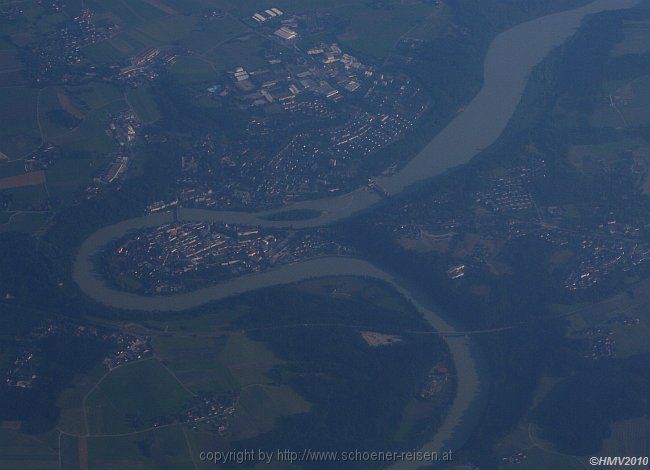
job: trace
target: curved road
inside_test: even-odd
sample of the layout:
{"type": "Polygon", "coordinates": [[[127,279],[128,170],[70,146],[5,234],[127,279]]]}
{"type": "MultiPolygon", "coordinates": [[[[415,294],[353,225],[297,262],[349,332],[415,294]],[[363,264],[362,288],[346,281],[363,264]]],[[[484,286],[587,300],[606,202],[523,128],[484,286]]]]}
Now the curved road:
{"type": "MultiPolygon", "coordinates": [[[[639,0],[597,0],[585,6],[542,17],[518,25],[496,37],[489,47],[484,66],[484,86],[464,111],[456,116],[435,138],[400,171],[391,176],[376,179],[379,186],[389,194],[397,194],[413,184],[435,176],[465,163],[496,140],[503,131],[518,105],[531,71],[549,52],[572,36],[587,15],[604,11],[633,7],[639,0]]],[[[107,244],[133,230],[151,227],[173,221],[172,213],[162,213],[131,219],[100,229],[82,243],[75,262],[73,274],[74,279],[85,293],[99,302],[115,308],[156,311],[179,311],[256,289],[295,282],[313,277],[351,275],[376,278],[389,283],[405,296],[436,330],[450,332],[457,331],[428,302],[426,298],[388,273],[360,259],[338,257],[318,258],[287,265],[265,272],[242,277],[187,293],[152,297],[118,291],[111,288],[96,274],[92,257],[107,244]]],[[[347,218],[379,202],[382,197],[367,188],[360,189],[335,197],[295,203],[280,209],[255,213],[183,209],[179,210],[179,219],[185,221],[221,221],[227,223],[278,228],[302,228],[326,225],[347,218]],[[296,221],[272,221],[267,217],[281,212],[302,209],[319,211],[318,217],[296,221]]],[[[470,338],[445,336],[457,373],[457,393],[445,420],[432,440],[423,446],[423,450],[437,451],[446,448],[458,448],[464,443],[476,421],[482,397],[480,358],[470,338]]],[[[396,466],[417,466],[417,463],[404,463],[396,466]]]]}

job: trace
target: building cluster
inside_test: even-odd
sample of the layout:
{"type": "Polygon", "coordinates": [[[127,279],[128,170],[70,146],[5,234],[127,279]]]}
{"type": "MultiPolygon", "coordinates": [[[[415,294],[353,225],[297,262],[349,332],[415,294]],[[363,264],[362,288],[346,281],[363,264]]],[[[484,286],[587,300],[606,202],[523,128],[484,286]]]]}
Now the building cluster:
{"type": "Polygon", "coordinates": [[[286,264],[303,259],[327,255],[338,255],[343,256],[352,254],[350,248],[335,241],[332,241],[328,233],[327,229],[318,229],[312,232],[305,232],[293,234],[289,239],[288,242],[273,260],[273,265],[286,264]]]}
{"type": "Polygon", "coordinates": [[[148,81],[155,80],[159,75],[159,68],[174,64],[183,50],[178,47],[168,47],[164,48],[154,47],[145,50],[137,54],[129,59],[129,64],[118,69],[116,77],[119,81],[123,82],[134,88],[136,88],[148,81]]]}
{"type": "Polygon", "coordinates": [[[202,18],[207,19],[220,19],[224,17],[225,17],[226,13],[224,9],[220,8],[207,8],[203,10],[202,14],[202,18]]]}
{"type": "Polygon", "coordinates": [[[615,357],[615,345],[614,334],[612,330],[603,331],[596,328],[592,336],[589,340],[589,344],[587,352],[585,355],[586,358],[594,360],[605,358],[610,358],[615,357]]]}
{"type": "Polygon", "coordinates": [[[523,452],[518,452],[511,455],[504,457],[501,459],[502,463],[507,464],[520,464],[524,462],[527,458],[527,455],[523,452]]]}
{"type": "Polygon", "coordinates": [[[534,202],[529,187],[529,179],[527,173],[520,173],[506,176],[492,180],[492,186],[488,191],[484,192],[478,193],[476,197],[476,202],[485,206],[495,212],[506,213],[528,211],[534,209],[534,202]]]}
{"type": "Polygon", "coordinates": [[[5,372],[4,383],[8,387],[20,389],[29,389],[38,387],[43,376],[50,372],[47,368],[47,359],[48,352],[45,343],[50,338],[55,337],[57,341],[64,341],[72,336],[81,337],[94,337],[105,341],[109,341],[109,334],[90,326],[74,324],[55,320],[49,320],[41,323],[26,335],[17,339],[17,350],[16,357],[5,372]]]}
{"type": "Polygon", "coordinates": [[[432,371],[427,376],[421,385],[417,393],[418,398],[429,401],[435,400],[443,389],[445,385],[450,379],[450,373],[447,366],[443,363],[441,363],[436,365],[432,371]]]}
{"type": "Polygon", "coordinates": [[[329,240],[325,233],[327,229],[319,229],[313,232],[283,232],[282,236],[260,228],[214,223],[173,223],[146,230],[119,242],[107,254],[106,263],[113,279],[134,279],[138,285],[136,290],[151,294],[183,291],[207,283],[261,271],[276,266],[320,255],[348,255],[350,250],[339,244],[329,240]]]}
{"type": "MultiPolygon", "coordinates": [[[[203,91],[192,90],[195,99],[213,99],[235,105],[245,112],[248,121],[246,138],[228,142],[218,138],[220,131],[215,129],[214,135],[195,135],[195,148],[186,156],[194,162],[186,166],[178,181],[180,203],[190,206],[238,209],[260,209],[279,206],[298,199],[307,199],[350,189],[367,181],[368,159],[404,136],[428,108],[429,103],[424,93],[406,75],[391,73],[388,66],[369,66],[336,43],[313,41],[309,48],[296,47],[295,39],[321,33],[335,21],[327,14],[315,12],[296,15],[271,7],[251,12],[245,19],[264,40],[264,66],[254,68],[240,64],[203,91]]],[[[55,76],[63,82],[72,81],[66,74],[78,76],[106,74],[103,78],[120,81],[134,87],[157,77],[161,68],[174,62],[179,54],[188,54],[187,50],[177,46],[162,46],[145,49],[123,63],[96,70],[83,58],[83,47],[116,35],[120,28],[87,9],[56,33],[56,38],[47,37],[35,48],[32,61],[41,75],[55,76]]],[[[133,145],[139,124],[131,112],[113,118],[109,131],[121,147],[133,145]]],[[[123,176],[129,154],[123,151],[96,177],[98,183],[111,183],[123,176]]],[[[99,184],[87,188],[83,197],[92,198],[103,191],[99,184]]],[[[223,10],[204,10],[204,20],[224,15],[223,10]]],[[[59,0],[46,0],[44,4],[51,4],[54,13],[61,6],[59,0]]]]}
{"type": "Polygon", "coordinates": [[[125,334],[119,334],[115,333],[112,338],[115,346],[112,352],[103,359],[103,364],[110,370],[137,360],[141,360],[152,356],[153,352],[150,337],[138,337],[125,334]]]}
{"type": "MultiPolygon", "coordinates": [[[[306,92],[336,102],[344,99],[345,95],[354,93],[373,76],[375,69],[364,64],[355,57],[342,51],[338,44],[322,44],[305,52],[298,49],[288,49],[270,41],[266,55],[267,67],[251,70],[241,66],[237,67],[229,73],[230,81],[224,84],[224,88],[237,99],[241,107],[262,108],[290,108],[290,104],[303,97],[306,92]]],[[[288,28],[284,27],[274,32],[274,37],[293,38],[296,33],[288,28]]]]}
{"type": "MultiPolygon", "coordinates": [[[[139,337],[104,327],[72,323],[65,320],[47,320],[40,324],[23,337],[17,338],[18,348],[15,358],[5,373],[4,384],[9,387],[21,389],[35,388],[39,386],[43,376],[46,376],[53,371],[47,369],[48,341],[64,342],[73,337],[82,338],[92,338],[102,343],[108,352],[102,362],[109,370],[133,361],[149,357],[153,354],[150,337],[139,337]]],[[[47,378],[44,383],[48,382],[52,378],[47,378]]]]}
{"type": "Polygon", "coordinates": [[[64,0],[40,0],[39,3],[41,7],[45,9],[49,13],[58,13],[64,11],[65,4],[64,0]]]}
{"type": "Polygon", "coordinates": [[[14,21],[20,18],[24,14],[24,10],[20,4],[9,4],[1,9],[0,10],[0,19],[7,21],[14,21]]]}
{"type": "Polygon", "coordinates": [[[5,373],[4,383],[8,386],[14,388],[25,389],[34,388],[37,384],[41,374],[40,370],[44,357],[44,353],[41,346],[41,341],[48,337],[61,334],[63,326],[53,321],[48,321],[40,325],[32,331],[24,338],[20,338],[16,358],[5,373]]]}
{"type": "Polygon", "coordinates": [[[584,208],[584,218],[573,220],[566,217],[566,209],[561,206],[538,206],[533,196],[533,188],[546,177],[547,169],[544,160],[538,153],[531,151],[502,176],[486,181],[487,189],[473,195],[473,205],[453,208],[453,203],[445,192],[425,205],[410,201],[392,215],[394,236],[408,246],[413,246],[413,241],[424,239],[431,247],[447,257],[447,276],[454,280],[471,276],[477,273],[496,272],[492,260],[500,245],[514,239],[542,239],[564,253],[559,266],[554,266],[553,275],[558,285],[571,292],[579,292],[599,286],[606,279],[625,276],[644,268],[650,258],[650,244],[646,242],[648,221],[641,212],[637,215],[624,214],[625,222],[618,221],[614,213],[602,214],[601,208],[584,208]],[[462,245],[469,235],[480,236],[480,241],[469,247],[462,245]]]}
{"type": "Polygon", "coordinates": [[[44,144],[26,158],[24,165],[25,172],[30,172],[42,170],[45,170],[61,158],[61,149],[51,144],[44,144]]]}
{"type": "MultiPolygon", "coordinates": [[[[650,245],[638,238],[630,238],[621,233],[609,234],[605,232],[600,233],[580,227],[570,228],[533,221],[518,221],[510,220],[508,224],[509,238],[519,238],[531,236],[538,237],[555,246],[573,254],[565,263],[563,273],[558,281],[569,291],[575,292],[587,290],[599,285],[605,279],[615,275],[629,273],[646,265],[650,258],[650,245]]],[[[631,233],[638,233],[638,227],[629,226],[624,232],[631,233]]]]}
{"type": "MultiPolygon", "coordinates": [[[[566,228],[536,221],[512,221],[508,222],[509,238],[519,238],[531,236],[538,237],[555,246],[573,254],[566,261],[558,281],[567,291],[576,292],[587,290],[599,285],[606,279],[614,275],[629,273],[646,265],[650,258],[650,244],[644,242],[639,239],[629,238],[621,234],[615,234],[599,233],[581,228],[566,228]]],[[[639,232],[633,226],[627,232],[639,232]]]]}
{"type": "Polygon", "coordinates": [[[611,274],[627,272],[645,263],[650,260],[650,245],[640,242],[615,238],[604,238],[591,236],[577,237],[568,237],[577,255],[574,265],[564,282],[565,288],[571,291],[583,290],[594,287],[611,274]]]}
{"type": "Polygon", "coordinates": [[[90,9],[84,8],[79,16],[73,18],[73,23],[68,28],[79,43],[80,47],[84,47],[95,43],[103,41],[113,36],[119,32],[119,26],[104,20],[98,23],[90,9]]]}
{"type": "Polygon", "coordinates": [[[596,360],[598,359],[615,357],[616,353],[616,347],[613,328],[617,326],[633,327],[640,324],[640,318],[631,316],[624,314],[619,314],[599,323],[595,326],[591,326],[575,332],[573,336],[585,341],[586,345],[584,357],[588,359],[596,360]]]}
{"type": "Polygon", "coordinates": [[[113,183],[121,177],[124,177],[129,161],[129,157],[125,155],[117,155],[106,168],[102,171],[98,177],[96,177],[95,181],[105,184],[109,184],[113,183]]]}
{"type": "Polygon", "coordinates": [[[236,410],[236,401],[231,397],[199,396],[190,404],[184,412],[181,418],[181,422],[191,426],[193,430],[198,430],[198,423],[206,421],[210,421],[216,433],[222,436],[227,434],[231,425],[232,417],[236,410]]]}
{"type": "MultiPolygon", "coordinates": [[[[38,84],[53,83],[74,83],[85,77],[96,74],[93,68],[86,63],[82,50],[85,47],[112,37],[120,31],[118,26],[106,20],[96,21],[93,14],[89,9],[84,8],[80,15],[64,23],[56,30],[39,36],[38,40],[29,46],[29,53],[26,59],[30,77],[38,84]]],[[[43,3],[50,12],[55,13],[62,7],[58,0],[50,0],[43,3]]]]}
{"type": "Polygon", "coordinates": [[[251,19],[261,24],[269,20],[278,19],[284,14],[282,11],[275,7],[273,7],[268,9],[254,13],[251,17],[251,19]]]}
{"type": "Polygon", "coordinates": [[[445,196],[426,200],[426,216],[422,217],[423,213],[422,200],[417,203],[406,203],[395,212],[393,232],[400,237],[405,237],[412,240],[419,240],[434,233],[437,239],[449,239],[472,224],[474,217],[465,211],[453,209],[451,201],[445,196]]]}
{"type": "Polygon", "coordinates": [[[176,223],[161,226],[141,232],[136,236],[121,243],[110,254],[109,262],[119,276],[125,276],[138,280],[142,285],[144,291],[150,293],[172,292],[183,290],[189,279],[208,274],[211,279],[226,278],[250,272],[255,272],[272,263],[287,241],[278,239],[275,235],[257,228],[241,227],[224,224],[196,223],[176,223]]]}
{"type": "Polygon", "coordinates": [[[286,26],[283,26],[275,31],[274,34],[277,37],[286,41],[290,41],[296,38],[297,38],[297,33],[286,26]]]}
{"type": "Polygon", "coordinates": [[[134,112],[130,111],[123,111],[112,116],[109,126],[109,133],[121,147],[127,147],[135,143],[138,131],[142,124],[134,112]]]}
{"type": "MultiPolygon", "coordinates": [[[[247,127],[247,138],[239,142],[227,144],[217,143],[216,138],[208,137],[197,144],[193,155],[188,155],[183,162],[183,171],[178,181],[180,201],[187,205],[216,208],[258,208],[273,207],[297,200],[341,191],[362,183],[361,168],[365,160],[399,139],[410,130],[427,107],[419,101],[419,90],[408,81],[382,74],[365,85],[370,86],[363,101],[368,104],[366,108],[339,103],[321,81],[317,82],[307,78],[279,93],[277,80],[260,91],[262,105],[278,105],[278,113],[251,117],[247,127]]],[[[246,70],[236,70],[234,74],[244,82],[251,80],[246,70]]]]}
{"type": "Polygon", "coordinates": [[[92,183],[85,187],[82,193],[83,199],[93,199],[99,196],[104,191],[108,189],[120,189],[122,181],[126,178],[128,167],[132,160],[132,154],[142,123],[132,111],[125,111],[112,115],[107,132],[115,141],[120,147],[119,151],[109,155],[111,159],[108,163],[103,166],[93,179],[92,183]]]}
{"type": "MultiPolygon", "coordinates": [[[[27,58],[27,63],[30,74],[37,84],[50,83],[78,83],[82,78],[95,76],[99,73],[103,74],[105,79],[121,81],[135,87],[158,76],[159,67],[173,64],[180,53],[187,52],[183,49],[176,46],[153,47],[140,52],[128,60],[128,64],[115,64],[110,66],[107,74],[103,71],[99,71],[87,61],[84,55],[84,48],[93,44],[101,42],[116,36],[120,31],[120,26],[112,23],[107,15],[102,15],[99,19],[89,8],[83,8],[80,15],[65,22],[55,31],[39,36],[39,40],[30,46],[30,52],[27,58]]],[[[59,0],[44,0],[41,4],[51,15],[62,11],[63,3],[59,0]]]]}
{"type": "Polygon", "coordinates": [[[451,279],[458,279],[464,277],[466,273],[466,265],[461,263],[461,264],[454,265],[450,267],[447,271],[447,276],[451,279]]]}
{"type": "Polygon", "coordinates": [[[27,349],[22,349],[14,361],[10,369],[5,376],[5,384],[11,387],[22,388],[32,388],[34,381],[39,378],[34,366],[34,353],[27,349]]]}
{"type": "Polygon", "coordinates": [[[152,203],[147,206],[146,211],[149,214],[157,212],[165,211],[170,210],[175,210],[178,204],[178,199],[174,199],[172,200],[166,200],[168,201],[162,200],[156,201],[152,203]]]}
{"type": "Polygon", "coordinates": [[[316,42],[311,48],[304,50],[288,45],[298,33],[312,34],[321,19],[309,15],[295,16],[272,9],[255,13],[260,35],[266,38],[265,65],[254,69],[243,65],[233,68],[225,81],[207,86],[207,96],[219,101],[227,100],[245,111],[248,120],[246,137],[236,142],[225,142],[216,135],[201,136],[191,153],[184,158],[182,175],[178,179],[180,203],[190,206],[217,208],[258,209],[279,206],[298,199],[306,199],[342,191],[366,183],[368,175],[363,175],[367,160],[404,136],[429,107],[429,102],[422,90],[403,74],[393,74],[365,64],[335,43],[316,42]]]}
{"type": "Polygon", "coordinates": [[[330,138],[332,142],[331,154],[334,165],[340,160],[352,158],[364,157],[377,151],[381,148],[391,143],[413,127],[413,121],[403,117],[398,114],[391,116],[387,114],[383,115],[378,115],[366,112],[358,112],[346,124],[339,129],[335,129],[330,138]]]}

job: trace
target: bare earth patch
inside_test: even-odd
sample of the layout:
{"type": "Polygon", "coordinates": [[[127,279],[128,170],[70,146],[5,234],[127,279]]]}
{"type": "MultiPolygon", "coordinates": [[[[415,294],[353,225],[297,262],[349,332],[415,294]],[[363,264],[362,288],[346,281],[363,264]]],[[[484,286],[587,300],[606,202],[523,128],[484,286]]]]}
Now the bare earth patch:
{"type": "Polygon", "coordinates": [[[144,2],[154,7],[167,14],[172,15],[177,15],[178,13],[177,11],[167,5],[164,4],[155,0],[144,0],[144,2]]]}
{"type": "Polygon", "coordinates": [[[89,462],[88,455],[88,450],[87,441],[86,437],[80,437],[78,440],[79,465],[80,470],[88,470],[89,466],[88,463],[89,462]]]}
{"type": "Polygon", "coordinates": [[[67,112],[75,117],[82,120],[85,116],[83,112],[77,107],[65,93],[58,91],[57,96],[60,106],[67,112]]]}
{"type": "Polygon", "coordinates": [[[372,347],[376,347],[388,345],[398,342],[402,341],[401,337],[394,335],[389,335],[376,332],[366,331],[362,331],[361,335],[368,345],[372,347]]]}
{"type": "Polygon", "coordinates": [[[3,429],[11,430],[16,431],[20,430],[22,426],[22,422],[20,421],[2,421],[1,425],[0,423],[0,428],[3,429]]]}
{"type": "Polygon", "coordinates": [[[40,170],[41,171],[32,172],[0,179],[0,189],[8,189],[20,187],[27,186],[37,185],[45,183],[45,175],[44,171],[40,170]]]}

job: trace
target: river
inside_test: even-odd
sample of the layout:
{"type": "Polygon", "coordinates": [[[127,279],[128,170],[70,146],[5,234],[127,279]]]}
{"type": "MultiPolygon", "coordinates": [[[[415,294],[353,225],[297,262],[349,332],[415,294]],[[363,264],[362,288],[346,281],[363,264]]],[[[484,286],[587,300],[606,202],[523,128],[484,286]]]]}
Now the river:
{"type": "MultiPolygon", "coordinates": [[[[394,175],[377,178],[378,185],[389,194],[394,195],[417,183],[468,162],[500,136],[519,104],[531,71],[543,58],[573,35],[587,15],[604,11],[633,7],[639,0],[597,0],[585,6],[541,17],[518,25],[498,35],[491,43],[484,62],[484,85],[472,101],[406,165],[394,175]]],[[[363,260],[353,258],[329,257],[307,260],[227,281],[188,293],[159,296],[147,296],[118,291],[110,287],[95,271],[93,257],[109,242],[123,236],[130,231],[154,226],[173,221],[172,213],[159,213],[128,220],[100,229],[83,242],[75,260],[73,277],[84,293],[103,304],[122,309],[157,311],[179,311],[254,290],[316,277],[348,275],[376,278],[389,283],[407,298],[437,331],[454,332],[454,328],[449,318],[444,318],[423,295],[388,273],[363,260]]],[[[327,225],[347,218],[378,203],[382,197],[366,187],[339,196],[295,203],[280,209],[253,213],[191,209],[179,209],[178,218],[184,221],[212,221],[277,228],[303,228],[327,225]],[[288,210],[318,210],[319,215],[310,219],[289,221],[268,220],[269,216],[288,210]]],[[[445,337],[457,371],[457,393],[441,427],[423,449],[433,451],[449,448],[458,448],[464,443],[478,419],[481,403],[485,396],[485,369],[471,337],[445,337]]],[[[399,467],[418,465],[413,463],[401,463],[399,467]]]]}

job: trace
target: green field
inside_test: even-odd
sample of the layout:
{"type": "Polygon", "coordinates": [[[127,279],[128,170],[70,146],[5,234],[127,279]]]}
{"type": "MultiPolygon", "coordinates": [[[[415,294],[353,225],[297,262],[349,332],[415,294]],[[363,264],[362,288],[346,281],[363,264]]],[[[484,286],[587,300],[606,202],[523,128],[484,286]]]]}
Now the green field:
{"type": "Polygon", "coordinates": [[[116,437],[91,438],[87,440],[89,459],[89,468],[116,469],[145,469],[149,470],[166,469],[176,469],[180,470],[192,468],[192,460],[183,431],[180,427],[171,427],[130,436],[116,437]]]}
{"type": "MultiPolygon", "coordinates": [[[[56,427],[63,432],[60,441],[60,469],[78,469],[87,461],[89,468],[126,469],[190,468],[200,451],[213,446],[228,446],[246,439],[258,439],[263,443],[269,433],[295,432],[289,422],[300,423],[317,413],[336,414],[339,407],[326,401],[314,402],[305,398],[293,381],[304,375],[330,381],[336,394],[346,391],[345,375],[340,375],[342,364],[329,369],[329,362],[341,363],[348,347],[353,346],[351,361],[365,364],[363,356],[374,356],[370,363],[398,351],[389,349],[371,349],[360,340],[357,333],[322,330],[315,334],[327,338],[315,348],[323,346],[329,351],[322,357],[318,351],[281,360],[272,341],[253,339],[254,335],[235,326],[238,321],[251,321],[250,315],[260,315],[248,328],[265,324],[269,313],[282,322],[295,322],[290,317],[281,319],[283,310],[267,312],[252,296],[207,308],[199,314],[177,314],[146,322],[139,326],[131,320],[117,327],[146,333],[151,336],[155,357],[123,366],[109,372],[100,364],[86,374],[75,377],[56,401],[61,413],[56,427]],[[215,423],[208,420],[196,423],[195,430],[176,421],[195,393],[234,397],[235,411],[225,436],[215,433],[215,423]],[[344,343],[338,344],[343,335],[347,338],[344,343]]],[[[305,296],[316,302],[331,302],[342,309],[345,320],[355,322],[354,302],[376,305],[366,312],[372,314],[380,309],[409,308],[403,299],[382,284],[355,278],[327,278],[300,283],[292,288],[293,297],[305,296]]],[[[31,455],[36,464],[15,468],[50,468],[46,457],[58,464],[58,453],[41,455],[33,451],[31,455]]],[[[372,387],[365,389],[351,388],[349,392],[356,400],[362,399],[372,387]]],[[[349,372],[362,378],[368,371],[362,367],[349,372]]],[[[15,457],[0,455],[0,466],[15,457]]],[[[327,322],[330,309],[319,310],[327,322]]],[[[326,397],[328,387],[318,386],[326,397]]],[[[293,334],[291,328],[278,334],[293,334]]],[[[26,438],[16,431],[17,438],[26,438]]]]}
{"type": "Polygon", "coordinates": [[[12,200],[10,210],[19,211],[24,210],[29,211],[38,210],[42,210],[41,205],[44,203],[48,196],[46,188],[42,183],[37,185],[26,186],[0,190],[4,194],[10,196],[12,200]]]}
{"type": "Polygon", "coordinates": [[[0,109],[12,111],[0,113],[0,151],[12,158],[19,158],[36,149],[41,143],[36,111],[37,110],[38,90],[23,86],[18,87],[8,87],[0,89],[0,109]]]}
{"type": "Polygon", "coordinates": [[[65,134],[80,124],[81,120],[84,118],[84,114],[69,98],[64,91],[56,87],[49,87],[42,90],[39,96],[38,116],[42,127],[44,138],[48,141],[53,141],[59,136],[65,134]],[[62,101],[68,107],[67,111],[62,105],[62,101]]]}
{"type": "Polygon", "coordinates": [[[650,419],[646,418],[638,418],[615,422],[612,426],[612,431],[611,435],[603,444],[602,455],[648,456],[650,453],[650,419]]]}
{"type": "Polygon", "coordinates": [[[386,58],[392,51],[398,40],[409,32],[416,38],[431,38],[446,21],[444,13],[438,14],[438,8],[425,2],[391,1],[383,2],[378,6],[362,0],[347,1],[343,0],[279,0],[275,1],[267,0],[262,1],[252,0],[222,0],[216,3],[236,17],[247,17],[257,11],[272,7],[278,7],[287,14],[300,14],[316,10],[329,12],[341,20],[346,26],[338,38],[343,45],[362,55],[380,59],[386,58]]]}
{"type": "Polygon", "coordinates": [[[220,359],[220,355],[227,340],[226,337],[216,338],[202,338],[161,336],[154,338],[154,346],[160,357],[166,361],[168,366],[188,388],[196,392],[209,391],[219,393],[227,392],[236,390],[239,385],[227,367],[220,359]]]}
{"type": "Polygon", "coordinates": [[[61,409],[58,425],[59,429],[67,433],[75,435],[83,435],[87,433],[83,407],[84,397],[93,390],[93,387],[99,382],[106,372],[106,368],[103,364],[99,364],[87,374],[77,376],[71,385],[62,392],[57,401],[57,406],[61,409]]]}
{"type": "Polygon", "coordinates": [[[217,73],[211,62],[200,57],[182,56],[169,68],[170,72],[176,77],[181,84],[190,84],[198,82],[207,82],[214,81],[217,77],[217,73]]]}
{"type": "Polygon", "coordinates": [[[9,422],[0,423],[0,466],[5,470],[46,470],[50,469],[54,470],[59,468],[58,447],[56,432],[49,435],[27,435],[12,429],[13,424],[9,422]]]}
{"type": "MultiPolygon", "coordinates": [[[[71,152],[80,152],[96,156],[104,156],[115,149],[116,144],[110,136],[106,133],[111,115],[127,110],[128,106],[122,93],[113,86],[101,83],[92,83],[94,84],[75,87],[66,87],[63,91],[74,107],[83,117],[75,127],[52,138],[52,142],[62,147],[64,159],[71,152]]],[[[70,183],[82,183],[77,177],[72,177],[70,183]]],[[[53,169],[59,176],[63,176],[63,170],[53,169]]],[[[53,168],[59,165],[58,162],[53,168]]]]}
{"type": "MultiPolygon", "coordinates": [[[[61,147],[62,158],[46,170],[48,189],[51,195],[65,204],[72,201],[76,192],[94,176],[108,161],[108,154],[116,149],[116,142],[106,133],[111,115],[128,109],[128,105],[121,91],[112,85],[99,82],[76,86],[50,87],[43,89],[40,95],[39,111],[40,121],[48,141],[61,147]]],[[[143,98],[141,106],[154,116],[155,108],[147,107],[148,103],[143,98]]]]}
{"type": "Polygon", "coordinates": [[[165,368],[157,359],[151,359],[116,369],[103,380],[88,397],[86,403],[89,431],[93,434],[108,434],[121,433],[149,428],[155,424],[157,418],[174,416],[181,412],[184,406],[192,396],[165,368]]]}
{"type": "Polygon", "coordinates": [[[138,52],[132,45],[127,43],[118,36],[109,40],[96,43],[88,46],[84,48],[84,54],[95,63],[102,65],[116,63],[124,61],[129,57],[138,52]]]}
{"type": "Polygon", "coordinates": [[[163,11],[149,4],[142,0],[121,0],[109,2],[104,2],[100,0],[87,0],[87,7],[100,14],[108,14],[114,20],[125,28],[131,27],[166,15],[163,11]]]}
{"type": "Polygon", "coordinates": [[[251,340],[243,334],[235,333],[216,337],[195,337],[191,335],[175,336],[158,336],[154,338],[154,347],[160,356],[187,387],[196,392],[205,392],[220,393],[236,391],[251,384],[263,384],[271,382],[266,374],[274,366],[281,363],[262,343],[251,340]]]}
{"type": "Polygon", "coordinates": [[[252,384],[242,390],[238,403],[238,408],[232,424],[231,433],[233,439],[243,439],[250,438],[274,429],[277,420],[283,417],[299,413],[307,413],[310,409],[309,403],[289,388],[285,386],[277,386],[252,384]]]}
{"type": "Polygon", "coordinates": [[[614,56],[619,56],[627,54],[642,54],[650,51],[650,21],[629,21],[625,23],[623,40],[615,45],[611,53],[614,56]]]}
{"type": "Polygon", "coordinates": [[[140,120],[148,124],[156,122],[161,116],[160,112],[149,90],[146,86],[143,86],[138,88],[128,90],[126,94],[126,98],[128,102],[134,110],[140,120]]]}
{"type": "Polygon", "coordinates": [[[104,41],[90,45],[84,48],[84,52],[91,60],[103,65],[105,64],[126,63],[128,58],[137,54],[148,48],[161,45],[159,41],[147,36],[135,29],[126,29],[116,36],[104,41]]]}
{"type": "Polygon", "coordinates": [[[122,92],[114,85],[100,82],[95,82],[88,84],[64,87],[65,93],[70,96],[74,104],[78,106],[83,112],[86,112],[101,108],[111,103],[121,100],[123,96],[122,92]]]}
{"type": "Polygon", "coordinates": [[[84,158],[85,159],[65,159],[58,162],[46,170],[47,183],[50,194],[58,198],[65,203],[71,202],[74,197],[74,193],[81,188],[82,183],[90,180],[94,173],[98,171],[101,163],[93,160],[84,158]]]}
{"type": "Polygon", "coordinates": [[[630,287],[627,292],[616,295],[599,302],[575,308],[574,310],[561,309],[557,311],[572,312],[567,318],[569,323],[568,336],[574,335],[579,331],[586,328],[600,326],[609,320],[622,315],[640,319],[640,324],[630,325],[612,324],[611,328],[614,333],[614,338],[616,345],[616,354],[620,357],[627,357],[650,352],[650,345],[647,340],[650,330],[650,316],[648,308],[650,304],[650,282],[644,281],[630,287]]]}
{"type": "Polygon", "coordinates": [[[391,290],[386,288],[384,284],[353,277],[347,277],[343,276],[334,278],[323,278],[306,281],[296,285],[300,291],[323,296],[328,296],[339,299],[349,299],[356,298],[367,304],[373,305],[381,308],[398,310],[407,310],[411,308],[410,304],[402,297],[391,290]]]}
{"type": "Polygon", "coordinates": [[[6,41],[0,41],[0,73],[4,73],[8,72],[22,69],[22,63],[19,58],[19,52],[12,44],[5,40],[6,41]]]}
{"type": "Polygon", "coordinates": [[[20,86],[24,84],[23,71],[21,70],[8,70],[0,72],[0,89],[20,86]]]}
{"type": "Polygon", "coordinates": [[[200,54],[204,54],[209,51],[219,48],[223,42],[238,36],[246,32],[246,27],[238,20],[230,16],[211,20],[195,28],[191,33],[179,40],[180,44],[200,54]]]}
{"type": "Polygon", "coordinates": [[[20,160],[16,160],[14,161],[0,161],[0,178],[18,175],[24,173],[24,162],[20,160]]]}
{"type": "Polygon", "coordinates": [[[59,442],[60,464],[59,466],[60,470],[81,470],[81,465],[80,461],[82,450],[81,439],[71,435],[65,434],[61,434],[59,442]]]}
{"type": "Polygon", "coordinates": [[[378,59],[386,58],[392,51],[398,40],[412,28],[422,22],[432,13],[432,7],[423,3],[416,3],[396,6],[392,9],[374,9],[362,3],[355,6],[342,8],[336,12],[340,12],[350,20],[350,27],[338,37],[343,45],[362,55],[378,59]]]}
{"type": "MultiPolygon", "coordinates": [[[[23,212],[12,214],[6,218],[6,224],[4,224],[5,220],[0,221],[0,231],[14,231],[26,233],[33,233],[41,228],[48,218],[48,214],[40,212],[23,212]]],[[[4,218],[7,215],[0,213],[4,218]]]]}
{"type": "Polygon", "coordinates": [[[250,70],[254,70],[266,66],[263,54],[266,44],[264,40],[254,35],[246,35],[234,39],[223,44],[216,49],[208,52],[205,57],[214,62],[215,67],[219,70],[224,71],[231,70],[238,66],[242,66],[250,70]]]}
{"type": "Polygon", "coordinates": [[[600,106],[597,107],[589,118],[591,124],[596,127],[624,128],[646,126],[650,123],[650,112],[648,111],[650,103],[650,76],[643,76],[630,82],[621,84],[615,83],[608,92],[601,100],[600,106]]]}
{"type": "Polygon", "coordinates": [[[162,44],[166,44],[181,40],[186,37],[199,28],[196,18],[191,16],[164,16],[147,22],[137,27],[138,32],[162,44]]]}

